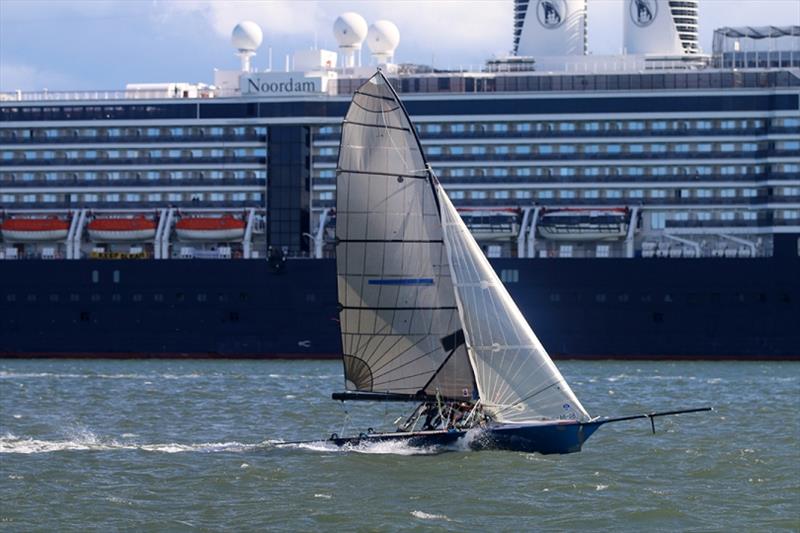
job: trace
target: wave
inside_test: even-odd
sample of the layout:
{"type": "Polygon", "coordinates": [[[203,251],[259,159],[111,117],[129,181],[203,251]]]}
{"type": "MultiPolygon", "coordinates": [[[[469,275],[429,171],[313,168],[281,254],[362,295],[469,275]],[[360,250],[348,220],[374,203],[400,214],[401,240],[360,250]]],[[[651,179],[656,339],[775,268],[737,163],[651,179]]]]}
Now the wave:
{"type": "Polygon", "coordinates": [[[55,378],[78,379],[144,379],[148,380],[155,379],[193,379],[205,377],[216,377],[213,375],[205,375],[197,373],[183,374],[174,374],[170,373],[158,374],[141,374],[129,373],[107,374],[87,373],[83,374],[71,373],[62,373],[42,372],[34,373],[16,372],[0,371],[0,379],[29,378],[55,378]]]}
{"type": "Polygon", "coordinates": [[[413,510],[410,514],[416,518],[427,520],[436,520],[450,522],[453,520],[445,515],[441,514],[432,514],[417,510],[413,510]]]}
{"type": "Polygon", "coordinates": [[[0,437],[0,454],[27,454],[48,453],[64,451],[100,451],[133,450],[163,453],[174,453],[197,452],[205,453],[226,452],[243,452],[266,448],[271,446],[270,442],[250,443],[242,443],[233,441],[212,443],[140,443],[101,438],[90,432],[87,432],[60,440],[47,440],[16,436],[10,433],[0,437]]]}
{"type": "Polygon", "coordinates": [[[285,443],[275,442],[274,445],[279,448],[285,448],[327,453],[349,453],[410,456],[415,455],[432,455],[441,453],[445,451],[452,451],[456,448],[449,447],[429,446],[424,447],[410,446],[407,442],[399,441],[367,442],[363,442],[356,444],[347,444],[339,446],[329,441],[316,441],[300,443],[285,443]]]}

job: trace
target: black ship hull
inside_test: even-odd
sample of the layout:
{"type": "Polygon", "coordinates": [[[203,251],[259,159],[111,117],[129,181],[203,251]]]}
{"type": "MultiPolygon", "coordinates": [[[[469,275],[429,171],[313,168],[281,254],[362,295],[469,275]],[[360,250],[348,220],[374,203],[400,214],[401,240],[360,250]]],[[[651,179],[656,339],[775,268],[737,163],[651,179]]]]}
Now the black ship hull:
{"type": "MultiPolygon", "coordinates": [[[[335,358],[341,353],[334,260],[288,260],[280,270],[263,260],[138,260],[0,261],[0,357],[210,357],[233,358],[335,358]]],[[[800,359],[800,260],[795,253],[766,258],[748,259],[498,259],[491,262],[501,277],[507,278],[509,291],[550,353],[557,358],[800,359]]]]}

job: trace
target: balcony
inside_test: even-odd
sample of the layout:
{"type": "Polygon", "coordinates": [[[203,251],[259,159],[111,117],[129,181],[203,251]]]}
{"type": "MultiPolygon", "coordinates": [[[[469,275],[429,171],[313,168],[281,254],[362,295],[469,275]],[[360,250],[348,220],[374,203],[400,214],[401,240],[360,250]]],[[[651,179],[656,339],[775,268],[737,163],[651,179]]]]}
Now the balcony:
{"type": "Polygon", "coordinates": [[[37,166],[49,167],[60,166],[104,166],[127,165],[145,166],[164,165],[185,165],[208,164],[218,165],[223,164],[253,164],[266,165],[266,157],[262,156],[220,157],[202,156],[200,157],[143,157],[121,158],[62,158],[40,159],[13,159],[0,161],[0,168],[26,167],[37,166]]]}
{"type": "Polygon", "coordinates": [[[155,136],[145,135],[131,135],[115,136],[101,135],[93,136],[71,135],[46,137],[42,136],[25,137],[6,134],[0,138],[0,144],[14,145],[51,144],[59,146],[73,144],[109,144],[113,145],[125,143],[135,143],[139,144],[154,143],[196,143],[223,142],[227,143],[246,142],[257,142],[266,143],[266,135],[249,134],[239,135],[234,134],[212,135],[159,135],[155,136]]]}
{"type": "Polygon", "coordinates": [[[159,186],[181,187],[200,186],[260,186],[265,187],[267,182],[266,178],[224,178],[220,179],[208,178],[195,178],[173,179],[119,179],[115,180],[103,179],[88,180],[84,179],[67,179],[47,180],[43,179],[7,181],[2,182],[2,187],[32,188],[51,187],[55,188],[64,187],[105,188],[110,187],[140,187],[147,188],[159,186]]]}

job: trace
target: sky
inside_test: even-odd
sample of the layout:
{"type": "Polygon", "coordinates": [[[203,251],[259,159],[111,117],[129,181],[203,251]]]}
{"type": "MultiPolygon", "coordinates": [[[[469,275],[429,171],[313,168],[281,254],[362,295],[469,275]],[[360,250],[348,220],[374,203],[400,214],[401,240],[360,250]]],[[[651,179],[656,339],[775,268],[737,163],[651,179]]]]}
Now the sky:
{"type": "MultiPolygon", "coordinates": [[[[260,70],[268,67],[268,47],[272,47],[273,67],[282,69],[285,55],[299,49],[322,48],[337,50],[330,28],[337,15],[347,11],[357,11],[370,23],[380,19],[390,19],[400,28],[401,40],[395,56],[396,62],[425,63],[441,68],[479,68],[489,57],[507,54],[512,46],[513,0],[245,0],[0,0],[0,91],[77,90],[100,90],[123,89],[126,83],[177,82],[213,82],[213,69],[237,69],[238,61],[229,40],[232,27],[240,20],[254,20],[264,29],[264,43],[252,63],[260,70]]],[[[700,0],[701,47],[710,53],[713,30],[720,26],[800,25],[800,0],[700,0]]],[[[596,54],[613,54],[621,52],[624,0],[589,0],[589,52],[596,54]]]]}

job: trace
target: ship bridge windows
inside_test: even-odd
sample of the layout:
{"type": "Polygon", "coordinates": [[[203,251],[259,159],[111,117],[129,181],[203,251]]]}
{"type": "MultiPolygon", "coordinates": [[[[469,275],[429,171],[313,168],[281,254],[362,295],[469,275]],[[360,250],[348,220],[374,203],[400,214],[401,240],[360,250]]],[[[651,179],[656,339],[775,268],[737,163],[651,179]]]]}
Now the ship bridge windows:
{"type": "Polygon", "coordinates": [[[537,192],[537,197],[540,199],[553,199],[555,196],[554,191],[550,190],[541,190],[537,192]]]}
{"type": "Polygon", "coordinates": [[[725,221],[732,221],[736,219],[736,213],[732,211],[724,211],[719,214],[719,216],[720,220],[725,221]]]}
{"type": "Polygon", "coordinates": [[[488,195],[486,191],[483,191],[473,190],[470,195],[471,199],[475,200],[476,199],[483,200],[481,199],[486,199],[488,195]]]}
{"type": "Polygon", "coordinates": [[[532,196],[532,192],[529,190],[519,190],[515,191],[515,198],[520,199],[530,199],[532,196]]]}
{"type": "Polygon", "coordinates": [[[714,146],[710,143],[698,143],[696,146],[696,151],[699,152],[711,152],[714,146]]]}
{"type": "Polygon", "coordinates": [[[465,199],[465,191],[459,190],[455,190],[451,191],[448,191],[448,195],[451,200],[461,200],[465,199]]]}
{"type": "Polygon", "coordinates": [[[25,194],[23,195],[22,196],[22,201],[25,203],[35,203],[37,199],[35,194],[25,194]]]}
{"type": "Polygon", "coordinates": [[[736,189],[732,188],[724,188],[720,190],[720,196],[723,198],[732,198],[736,196],[736,189]]]}

